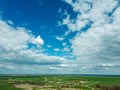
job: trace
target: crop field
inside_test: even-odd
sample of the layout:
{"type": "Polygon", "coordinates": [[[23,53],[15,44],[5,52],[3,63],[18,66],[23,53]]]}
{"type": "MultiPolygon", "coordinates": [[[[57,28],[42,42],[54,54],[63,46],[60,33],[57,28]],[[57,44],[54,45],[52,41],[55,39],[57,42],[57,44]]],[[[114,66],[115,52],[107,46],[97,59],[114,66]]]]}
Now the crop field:
{"type": "Polygon", "coordinates": [[[120,90],[120,76],[85,76],[69,75],[42,75],[40,76],[0,76],[0,90],[120,90]]]}

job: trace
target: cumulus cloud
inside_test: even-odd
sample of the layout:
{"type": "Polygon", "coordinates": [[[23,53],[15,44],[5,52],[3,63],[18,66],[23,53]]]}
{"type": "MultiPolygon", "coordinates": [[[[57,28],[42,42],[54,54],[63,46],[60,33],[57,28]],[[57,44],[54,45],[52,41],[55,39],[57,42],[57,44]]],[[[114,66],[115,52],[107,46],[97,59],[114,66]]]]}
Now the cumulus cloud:
{"type": "Polygon", "coordinates": [[[0,64],[0,68],[5,69],[11,70],[10,69],[12,70],[15,69],[15,67],[10,65],[9,65],[0,64]]]}
{"type": "Polygon", "coordinates": [[[26,28],[23,28],[19,27],[15,28],[10,25],[9,25],[5,22],[1,20],[0,21],[0,48],[1,46],[0,52],[8,52],[9,50],[9,52],[26,48],[28,47],[27,44],[30,40],[32,36],[32,34],[31,34],[24,29],[26,28]]]}
{"type": "Polygon", "coordinates": [[[38,37],[34,38],[36,37],[32,38],[31,42],[37,46],[39,48],[42,44],[43,46],[44,42],[43,40],[39,35],[38,37]]]}
{"type": "Polygon", "coordinates": [[[98,63],[94,64],[88,64],[90,65],[86,64],[80,64],[73,62],[75,61],[72,61],[62,64],[50,66],[48,66],[50,70],[61,74],[72,74],[70,73],[75,74],[111,74],[112,71],[112,74],[118,74],[119,76],[119,71],[118,71],[120,68],[120,64],[106,63],[96,64],[98,63]]]}
{"type": "Polygon", "coordinates": [[[60,50],[59,48],[54,48],[53,50],[57,52],[61,51],[60,50]]]}
{"type": "MultiPolygon", "coordinates": [[[[49,65],[60,64],[64,62],[65,62],[65,58],[60,57],[56,56],[50,56],[42,53],[40,49],[39,51],[36,47],[32,48],[30,47],[31,43],[35,45],[39,46],[43,47],[42,46],[44,43],[43,39],[39,36],[35,37],[30,30],[25,29],[27,28],[19,27],[14,27],[3,20],[0,19],[0,62],[4,64],[2,65],[0,65],[0,67],[7,68],[7,69],[11,68],[9,69],[14,69],[11,65],[17,64],[22,65],[49,65]],[[10,66],[8,66],[4,66],[7,65],[3,63],[10,63],[10,66]]],[[[42,47],[41,49],[43,49],[42,47]]],[[[1,68],[0,70],[1,72],[1,68]]]]}
{"type": "Polygon", "coordinates": [[[110,18],[107,16],[110,15],[112,13],[113,13],[114,10],[118,4],[118,1],[114,0],[101,1],[97,0],[96,1],[86,0],[77,0],[74,2],[71,0],[65,0],[66,3],[70,4],[73,9],[73,11],[78,13],[77,17],[74,19],[70,19],[70,17],[69,13],[65,19],[63,19],[63,24],[68,26],[68,30],[69,29],[72,31],[78,31],[85,27],[85,26],[91,24],[89,23],[94,22],[94,26],[96,26],[101,25],[110,21],[110,18]]]}
{"type": "Polygon", "coordinates": [[[60,41],[63,41],[64,39],[64,37],[62,37],[56,36],[55,38],[60,41]]]}
{"type": "Polygon", "coordinates": [[[72,54],[76,56],[79,63],[93,63],[110,62],[116,64],[119,62],[120,58],[120,18],[120,9],[119,5],[120,5],[118,0],[75,0],[77,1],[69,0],[63,0],[67,3],[72,6],[73,12],[73,13],[77,13],[77,16],[73,19],[71,19],[69,14],[63,19],[62,24],[62,25],[66,25],[68,27],[69,33],[73,32],[78,31],[74,38],[70,40],[72,50],[72,54]]]}
{"type": "Polygon", "coordinates": [[[48,49],[49,48],[53,47],[51,45],[47,45],[48,49]]]}
{"type": "Polygon", "coordinates": [[[64,46],[68,45],[64,42],[61,44],[64,46]]]}

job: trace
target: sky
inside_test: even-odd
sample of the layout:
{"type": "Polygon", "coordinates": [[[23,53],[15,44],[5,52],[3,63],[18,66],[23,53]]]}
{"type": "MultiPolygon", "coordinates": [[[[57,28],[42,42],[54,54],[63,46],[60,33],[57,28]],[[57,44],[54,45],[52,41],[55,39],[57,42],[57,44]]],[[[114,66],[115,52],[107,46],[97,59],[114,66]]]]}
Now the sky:
{"type": "Polygon", "coordinates": [[[120,16],[120,0],[0,0],[0,74],[83,74],[116,75],[120,75],[120,16]]]}

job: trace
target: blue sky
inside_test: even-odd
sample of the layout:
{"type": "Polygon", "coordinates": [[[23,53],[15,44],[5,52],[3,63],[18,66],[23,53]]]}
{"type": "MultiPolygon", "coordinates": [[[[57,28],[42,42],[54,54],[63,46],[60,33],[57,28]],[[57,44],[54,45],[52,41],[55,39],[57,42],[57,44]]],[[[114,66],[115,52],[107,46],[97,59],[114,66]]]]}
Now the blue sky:
{"type": "Polygon", "coordinates": [[[101,0],[103,1],[97,0],[18,0],[0,0],[0,59],[0,74],[119,74],[120,68],[120,27],[120,0],[101,0]]]}

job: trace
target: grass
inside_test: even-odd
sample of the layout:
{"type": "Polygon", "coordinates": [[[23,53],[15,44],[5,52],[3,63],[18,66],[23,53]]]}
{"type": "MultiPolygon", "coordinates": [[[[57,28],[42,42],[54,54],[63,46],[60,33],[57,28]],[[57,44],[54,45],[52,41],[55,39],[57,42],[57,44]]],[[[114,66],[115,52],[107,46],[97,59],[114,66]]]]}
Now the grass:
{"type": "Polygon", "coordinates": [[[4,82],[1,83],[0,81],[0,90],[24,90],[20,88],[16,88],[12,86],[14,85],[4,82]]]}
{"type": "MultiPolygon", "coordinates": [[[[45,88],[49,88],[46,86],[50,86],[48,87],[52,89],[51,90],[53,89],[51,88],[56,88],[58,90],[62,90],[62,88],[74,88],[78,90],[92,90],[94,88],[96,90],[116,90],[115,88],[117,88],[117,90],[119,90],[120,86],[120,76],[80,76],[64,75],[45,75],[43,76],[0,76],[0,90],[23,90],[20,88],[15,88],[14,85],[17,84],[22,84],[27,83],[35,85],[42,86],[45,88]]],[[[34,89],[33,87],[33,90],[37,90],[37,89],[39,90],[39,87],[35,87],[34,89]]]]}

